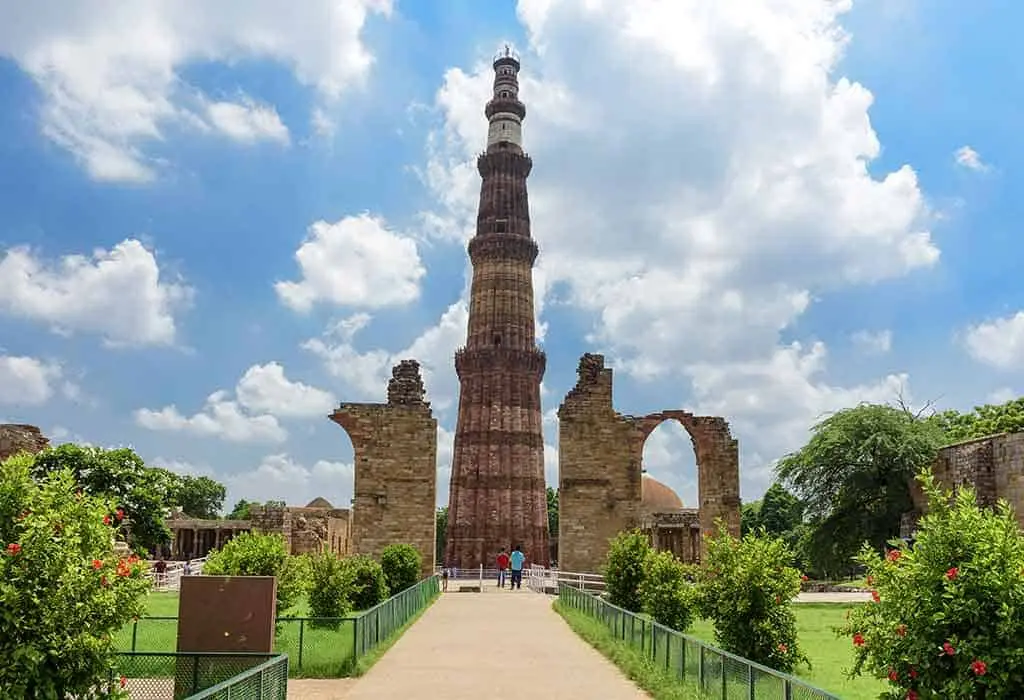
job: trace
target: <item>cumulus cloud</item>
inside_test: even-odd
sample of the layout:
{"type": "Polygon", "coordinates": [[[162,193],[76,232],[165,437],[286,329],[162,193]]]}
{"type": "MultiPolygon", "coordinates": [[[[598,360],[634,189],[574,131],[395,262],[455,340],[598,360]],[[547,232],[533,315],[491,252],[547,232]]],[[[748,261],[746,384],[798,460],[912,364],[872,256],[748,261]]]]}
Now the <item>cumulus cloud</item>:
{"type": "Polygon", "coordinates": [[[116,345],[159,345],[173,343],[176,335],[176,313],[188,307],[192,298],[192,289],[181,281],[162,274],[154,253],[137,240],[127,239],[109,250],[97,249],[89,256],[77,254],[67,255],[55,260],[46,260],[38,253],[26,247],[10,248],[0,259],[0,313],[46,323],[58,331],[95,333],[103,336],[108,343],[116,345]]]}
{"type": "Polygon", "coordinates": [[[55,394],[63,374],[59,364],[25,356],[0,355],[0,404],[31,406],[43,404],[55,394]]]}
{"type": "Polygon", "coordinates": [[[420,281],[426,272],[413,239],[387,229],[383,220],[365,214],[344,218],[334,223],[319,221],[310,226],[308,235],[295,254],[302,276],[300,282],[286,281],[275,283],[275,289],[282,302],[298,312],[307,312],[318,302],[347,306],[374,308],[405,304],[418,298],[420,281]]]}
{"type": "Polygon", "coordinates": [[[211,102],[206,105],[206,112],[210,123],[214,128],[236,141],[243,143],[253,143],[265,140],[287,145],[290,140],[289,131],[272,105],[259,104],[247,96],[243,96],[239,102],[211,102]]]}
{"type": "Polygon", "coordinates": [[[164,138],[171,127],[216,129],[237,140],[242,133],[276,132],[269,113],[223,103],[211,113],[206,107],[208,100],[184,78],[183,69],[198,62],[268,60],[287,66],[299,82],[316,88],[324,101],[331,101],[364,82],[374,60],[360,36],[370,14],[391,15],[392,0],[312,0],[297,4],[273,0],[255,3],[230,0],[213,5],[198,0],[121,2],[110,0],[41,0],[29,3],[0,3],[0,55],[9,57],[36,81],[42,94],[40,117],[43,134],[78,158],[94,179],[115,181],[146,181],[155,177],[155,159],[146,152],[147,146],[164,138]]]}
{"type": "Polygon", "coordinates": [[[989,168],[983,161],[979,153],[970,146],[965,145],[955,151],[954,156],[955,162],[960,166],[973,171],[984,171],[989,168]]]}
{"type": "Polygon", "coordinates": [[[965,344],[970,355],[977,361],[1002,370],[1015,370],[1024,368],[1024,311],[1020,311],[1015,314],[970,326],[965,332],[965,344]]]}
{"type": "Polygon", "coordinates": [[[271,362],[263,365],[254,365],[246,371],[236,386],[236,395],[239,403],[248,410],[255,413],[265,412],[281,417],[297,417],[304,418],[326,416],[336,404],[336,400],[331,393],[300,382],[292,382],[285,375],[283,366],[277,362],[271,362]]]}
{"type": "Polygon", "coordinates": [[[891,350],[892,342],[892,332],[889,330],[883,330],[874,332],[866,330],[860,330],[851,335],[851,340],[864,354],[875,355],[885,354],[891,350]]]}

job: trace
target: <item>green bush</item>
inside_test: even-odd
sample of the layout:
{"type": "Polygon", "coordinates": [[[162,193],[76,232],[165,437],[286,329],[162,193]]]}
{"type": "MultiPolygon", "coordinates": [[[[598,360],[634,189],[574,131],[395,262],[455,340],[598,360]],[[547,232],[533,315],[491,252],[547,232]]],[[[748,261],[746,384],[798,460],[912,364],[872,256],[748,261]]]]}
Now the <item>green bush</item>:
{"type": "Polygon", "coordinates": [[[621,533],[611,540],[604,571],[605,589],[609,602],[632,612],[640,612],[643,606],[639,591],[644,575],[644,563],[651,550],[648,538],[640,529],[621,533]]]}
{"type": "Polygon", "coordinates": [[[793,556],[782,539],[765,535],[762,531],[736,539],[722,526],[717,536],[706,539],[707,556],[700,586],[700,604],[703,617],[714,621],[716,642],[727,651],[781,671],[791,672],[798,663],[808,661],[798,646],[796,618],[792,608],[792,600],[800,590],[801,573],[789,565],[793,556]]]}
{"type": "Polygon", "coordinates": [[[118,559],[114,549],[114,535],[122,535],[123,512],[107,501],[78,492],[73,472],[62,467],[36,482],[32,477],[33,457],[21,454],[0,464],[0,685],[4,697],[43,699],[127,697],[117,682],[112,689],[105,687],[114,670],[114,651],[110,636],[143,611],[144,595],[149,586],[142,563],[134,556],[118,559]]]}
{"type": "Polygon", "coordinates": [[[928,513],[920,522],[913,550],[901,545],[883,555],[866,548],[858,559],[867,567],[874,601],[853,609],[847,625],[837,631],[850,637],[856,654],[852,674],[870,674],[889,681],[891,689],[884,698],[941,698],[945,700],[1009,700],[1021,697],[1024,686],[1024,537],[1008,505],[1001,502],[995,511],[978,509],[974,492],[964,487],[954,497],[936,487],[929,473],[918,477],[929,500],[928,513]]]}
{"type": "MultiPolygon", "coordinates": [[[[352,610],[349,596],[351,588],[350,571],[343,566],[342,560],[330,553],[308,558],[309,570],[308,600],[312,617],[318,618],[342,618],[352,610]]],[[[312,626],[336,629],[341,622],[336,619],[321,619],[310,622],[312,626]]]]}
{"type": "Polygon", "coordinates": [[[644,575],[639,590],[644,612],[650,615],[656,622],[678,631],[685,632],[693,622],[697,611],[697,588],[687,579],[688,569],[670,552],[651,552],[647,557],[644,564],[644,575]]]}
{"type": "Polygon", "coordinates": [[[288,554],[287,544],[282,536],[275,534],[264,534],[248,532],[232,538],[218,550],[211,553],[204,566],[204,574],[232,576],[273,576],[277,578],[276,597],[276,616],[281,617],[288,615],[291,608],[296,605],[303,591],[302,566],[288,554]]]}
{"type": "Polygon", "coordinates": [[[381,557],[381,563],[390,596],[414,585],[419,579],[423,559],[417,549],[407,544],[391,544],[384,548],[381,557]]]}
{"type": "Polygon", "coordinates": [[[355,555],[342,560],[342,567],[349,586],[349,592],[348,599],[354,609],[359,611],[368,609],[384,601],[388,596],[388,589],[383,570],[380,564],[368,555],[355,555]]]}

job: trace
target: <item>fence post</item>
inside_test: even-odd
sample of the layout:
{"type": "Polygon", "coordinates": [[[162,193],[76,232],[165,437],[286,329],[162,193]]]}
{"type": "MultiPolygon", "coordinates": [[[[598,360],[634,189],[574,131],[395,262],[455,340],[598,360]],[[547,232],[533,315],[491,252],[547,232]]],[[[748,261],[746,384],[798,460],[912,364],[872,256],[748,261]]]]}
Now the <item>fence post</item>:
{"type": "Polygon", "coordinates": [[[700,647],[699,662],[699,671],[698,678],[701,691],[704,691],[705,675],[705,648],[702,644],[700,647]]]}
{"type": "Polygon", "coordinates": [[[303,666],[304,629],[304,619],[299,617],[299,622],[298,657],[298,669],[301,670],[303,666]]]}
{"type": "Polygon", "coordinates": [[[722,692],[722,700],[728,700],[728,688],[726,670],[725,657],[720,654],[719,655],[722,680],[721,688],[722,692]]]}
{"type": "Polygon", "coordinates": [[[356,617],[353,621],[352,627],[353,631],[352,660],[352,668],[354,672],[358,657],[358,633],[360,625],[359,624],[360,618],[356,617]]]}
{"type": "Polygon", "coordinates": [[[679,679],[685,679],[686,675],[686,653],[687,645],[685,637],[681,637],[680,662],[680,668],[679,679]]]}
{"type": "Polygon", "coordinates": [[[133,623],[132,637],[131,646],[131,650],[134,654],[136,651],[137,631],[139,622],[137,618],[133,623]]]}
{"type": "Polygon", "coordinates": [[[790,679],[784,679],[784,700],[792,700],[792,687],[790,679]]]}
{"type": "Polygon", "coordinates": [[[190,692],[193,695],[199,692],[199,672],[198,655],[194,654],[192,656],[192,688],[190,692]]]}
{"type": "Polygon", "coordinates": [[[646,621],[641,617],[641,653],[643,654],[646,648],[646,621]]]}
{"type": "Polygon", "coordinates": [[[755,680],[755,676],[753,667],[748,664],[748,700],[756,700],[755,680]]]}

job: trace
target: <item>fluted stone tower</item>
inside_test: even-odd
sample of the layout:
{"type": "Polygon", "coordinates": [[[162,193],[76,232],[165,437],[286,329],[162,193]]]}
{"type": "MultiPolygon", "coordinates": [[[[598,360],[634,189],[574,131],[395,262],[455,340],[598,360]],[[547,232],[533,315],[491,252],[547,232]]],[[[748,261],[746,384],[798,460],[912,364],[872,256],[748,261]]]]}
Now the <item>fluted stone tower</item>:
{"type": "Polygon", "coordinates": [[[445,562],[460,567],[491,566],[500,548],[520,545],[531,563],[547,565],[549,557],[540,385],[545,369],[545,355],[536,345],[532,269],[539,251],[531,236],[526,180],[533,164],[521,147],[521,128],[526,110],[518,95],[519,58],[507,47],[495,57],[493,96],[484,109],[489,122],[487,149],[476,161],[482,182],[476,234],[467,246],[473,270],[466,346],[456,351],[455,364],[461,387],[450,489],[445,562]]]}

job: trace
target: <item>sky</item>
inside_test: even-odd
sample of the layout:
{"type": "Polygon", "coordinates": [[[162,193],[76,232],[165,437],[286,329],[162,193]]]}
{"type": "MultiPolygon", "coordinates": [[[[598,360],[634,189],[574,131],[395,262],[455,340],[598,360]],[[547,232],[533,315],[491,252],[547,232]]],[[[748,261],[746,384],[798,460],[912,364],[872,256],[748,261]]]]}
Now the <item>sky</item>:
{"type": "MultiPolygon", "coordinates": [[[[417,2],[410,0],[174,0],[0,0],[0,421],[37,424],[52,441],[133,447],[150,464],[213,477],[227,485],[228,501],[280,499],[299,506],[318,496],[347,507],[353,490],[352,444],[326,416],[340,402],[383,401],[392,364],[409,357],[421,362],[438,429],[438,504],[446,503],[458,389],[452,354],[465,341],[468,259],[480,184],[473,159],[485,146],[492,55],[506,41],[520,52],[525,146],[535,162],[529,185],[534,235],[541,250],[534,278],[547,370],[542,389],[548,484],[557,485],[557,406],[574,383],[579,354],[602,352],[615,372],[615,408],[626,415],[679,408],[727,418],[739,443],[742,499],[757,499],[771,482],[774,461],[803,445],[817,419],[860,402],[905,401],[963,410],[1024,392],[1024,250],[1014,233],[1022,216],[1024,58],[1014,37],[1024,6],[944,0],[520,0],[417,2]]],[[[645,443],[644,468],[696,504],[696,458],[683,428],[663,423],[645,443]]]]}

